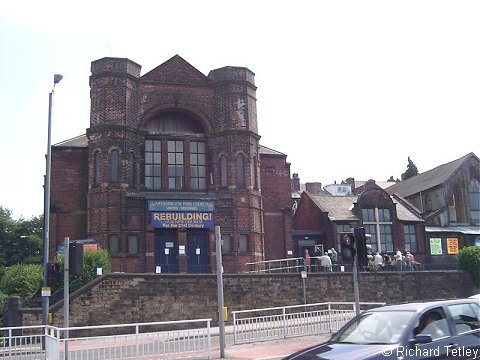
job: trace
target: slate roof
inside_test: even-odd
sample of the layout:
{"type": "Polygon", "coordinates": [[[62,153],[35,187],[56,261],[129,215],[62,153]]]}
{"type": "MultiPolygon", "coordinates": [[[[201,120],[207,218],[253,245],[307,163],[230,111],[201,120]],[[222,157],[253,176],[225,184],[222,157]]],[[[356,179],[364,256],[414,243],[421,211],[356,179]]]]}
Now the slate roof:
{"type": "Polygon", "coordinates": [[[478,159],[474,153],[470,153],[458,159],[445,164],[441,165],[423,173],[421,173],[407,180],[402,181],[384,189],[390,194],[397,194],[403,197],[407,197],[419,193],[428,189],[431,189],[444,183],[467,161],[473,156],[478,159]]]}
{"type": "Polygon", "coordinates": [[[88,147],[88,139],[86,135],[87,134],[83,134],[78,136],[71,139],[65,140],[56,144],[52,145],[55,147],[88,147]]]}
{"type": "MultiPolygon", "coordinates": [[[[343,196],[321,195],[315,195],[305,192],[322,212],[328,212],[329,219],[332,221],[357,221],[359,220],[352,212],[354,203],[358,200],[358,196],[343,196]]],[[[402,221],[410,221],[423,222],[423,220],[415,210],[415,208],[408,203],[405,199],[401,199],[397,196],[392,196],[392,201],[396,204],[397,218],[402,221]]]]}

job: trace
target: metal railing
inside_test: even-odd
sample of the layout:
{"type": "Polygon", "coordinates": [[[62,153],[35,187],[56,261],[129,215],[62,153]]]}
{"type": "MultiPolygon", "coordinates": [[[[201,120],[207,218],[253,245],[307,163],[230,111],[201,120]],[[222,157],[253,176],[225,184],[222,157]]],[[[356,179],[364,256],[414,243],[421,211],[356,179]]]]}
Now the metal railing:
{"type": "Polygon", "coordinates": [[[44,326],[12,327],[0,328],[0,358],[13,359],[29,359],[42,358],[44,352],[42,349],[42,342],[44,338],[44,326]]]}
{"type": "Polygon", "coordinates": [[[262,261],[246,263],[244,266],[244,271],[248,273],[279,273],[298,272],[304,270],[304,259],[301,257],[294,258],[288,258],[262,261]]]}
{"type": "Polygon", "coordinates": [[[205,359],[211,359],[211,319],[200,319],[196,320],[172,321],[145,323],[92,326],[61,328],[52,326],[46,326],[7,328],[0,328],[0,358],[18,359],[75,360],[145,359],[184,359],[188,358],[205,359]],[[34,335],[25,335],[33,330],[37,330],[34,335]],[[43,340],[45,344],[42,351],[43,340]]]}
{"type": "MultiPolygon", "coordinates": [[[[238,344],[265,340],[280,339],[290,337],[327,333],[331,333],[337,330],[356,315],[355,303],[349,302],[330,302],[324,303],[258,309],[237,311],[232,312],[234,332],[234,343],[238,344]]],[[[365,310],[371,308],[385,305],[385,303],[360,303],[360,310],[365,310]]]]}

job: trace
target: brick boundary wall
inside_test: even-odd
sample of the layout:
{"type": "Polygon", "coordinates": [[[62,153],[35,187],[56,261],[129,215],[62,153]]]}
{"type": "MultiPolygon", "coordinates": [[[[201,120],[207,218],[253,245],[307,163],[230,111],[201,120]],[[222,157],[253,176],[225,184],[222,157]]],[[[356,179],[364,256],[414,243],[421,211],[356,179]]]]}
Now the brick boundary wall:
{"type": "MultiPolygon", "coordinates": [[[[114,273],[101,276],[71,295],[70,300],[70,326],[79,326],[193,319],[202,318],[212,318],[217,324],[217,287],[215,274],[196,275],[184,274],[139,274],[114,273]]],[[[396,303],[468,297],[477,291],[469,273],[461,271],[420,271],[416,272],[394,272],[360,273],[360,301],[396,303]]],[[[304,304],[303,283],[300,274],[224,274],[224,300],[229,312],[239,310],[304,304]]],[[[307,303],[339,301],[354,302],[352,273],[309,273],[305,283],[307,303]]],[[[31,309],[21,308],[8,310],[22,313],[23,326],[41,324],[41,309],[31,309]]],[[[63,300],[51,306],[54,326],[63,326],[63,300]]]]}

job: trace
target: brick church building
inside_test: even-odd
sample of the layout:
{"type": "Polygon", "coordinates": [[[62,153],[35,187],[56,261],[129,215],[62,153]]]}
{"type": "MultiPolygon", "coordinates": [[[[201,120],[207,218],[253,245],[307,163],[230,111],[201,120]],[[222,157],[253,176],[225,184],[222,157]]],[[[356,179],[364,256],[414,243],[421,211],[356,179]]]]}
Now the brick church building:
{"type": "Polygon", "coordinates": [[[260,145],[257,124],[255,74],[245,67],[225,67],[213,70],[206,76],[177,55],[142,76],[141,66],[127,58],[104,58],[92,62],[90,79],[91,97],[90,126],[83,135],[52,146],[52,162],[50,228],[50,258],[60,249],[64,237],[91,242],[109,251],[114,271],[137,272],[212,272],[215,264],[215,245],[214,226],[221,227],[223,260],[225,272],[242,272],[245,263],[285,257],[292,248],[292,224],[290,170],[286,155],[260,145]]]}

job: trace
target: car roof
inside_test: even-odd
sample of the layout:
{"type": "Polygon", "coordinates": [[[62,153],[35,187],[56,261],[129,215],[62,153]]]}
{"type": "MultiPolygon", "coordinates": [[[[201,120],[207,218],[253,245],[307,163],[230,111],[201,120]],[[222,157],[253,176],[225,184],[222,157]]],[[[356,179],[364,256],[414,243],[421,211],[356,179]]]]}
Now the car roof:
{"type": "Polygon", "coordinates": [[[367,312],[397,311],[415,311],[413,312],[422,311],[431,308],[438,307],[443,305],[447,305],[463,303],[476,303],[475,299],[454,299],[452,300],[442,300],[422,302],[406,303],[393,305],[389,305],[368,310],[367,312]]]}

